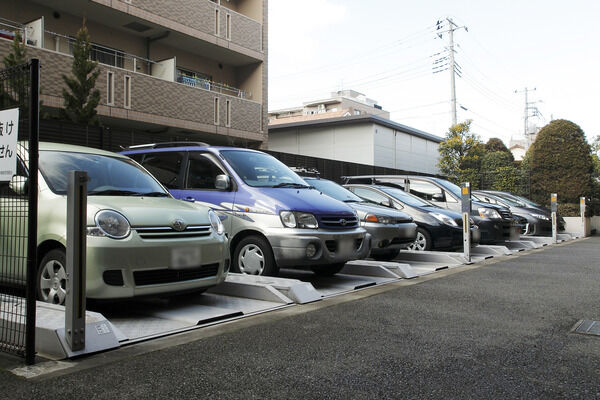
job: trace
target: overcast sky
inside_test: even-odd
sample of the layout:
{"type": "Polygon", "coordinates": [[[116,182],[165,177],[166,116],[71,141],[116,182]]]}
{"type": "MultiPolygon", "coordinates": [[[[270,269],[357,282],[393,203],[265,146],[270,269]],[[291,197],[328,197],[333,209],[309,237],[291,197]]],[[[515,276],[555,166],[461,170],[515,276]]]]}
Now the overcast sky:
{"type": "Polygon", "coordinates": [[[552,119],[564,118],[579,124],[589,140],[600,134],[600,80],[596,72],[600,67],[600,0],[471,0],[428,0],[416,1],[394,0],[305,0],[301,1],[269,0],[269,110],[298,106],[306,101],[330,97],[330,92],[342,89],[356,90],[377,101],[385,110],[390,111],[392,120],[443,137],[451,123],[449,70],[433,74],[434,62],[447,53],[448,35],[439,38],[436,33],[436,21],[450,17],[457,25],[469,28],[454,31],[456,58],[463,75],[456,80],[458,120],[473,119],[473,131],[485,140],[498,136],[508,145],[510,138],[523,138],[525,95],[514,91],[537,88],[529,94],[529,101],[539,109],[542,117],[530,119],[531,125],[543,126],[552,119]]]}

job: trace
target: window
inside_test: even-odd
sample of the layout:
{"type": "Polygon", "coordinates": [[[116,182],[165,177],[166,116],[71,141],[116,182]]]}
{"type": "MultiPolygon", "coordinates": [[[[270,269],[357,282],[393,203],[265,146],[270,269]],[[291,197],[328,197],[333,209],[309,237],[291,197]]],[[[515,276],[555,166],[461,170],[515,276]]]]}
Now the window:
{"type": "Polygon", "coordinates": [[[107,75],[107,104],[110,105],[114,105],[114,73],[108,70],[107,75]]]}
{"type": "Polygon", "coordinates": [[[200,153],[190,153],[187,175],[187,179],[185,185],[185,189],[196,189],[215,190],[215,181],[217,175],[225,174],[225,172],[220,168],[210,159],[208,155],[200,153]]]}
{"type": "Polygon", "coordinates": [[[389,199],[385,196],[372,190],[365,188],[354,187],[352,189],[355,194],[364,199],[371,202],[388,206],[390,204],[389,199]]]}
{"type": "Polygon", "coordinates": [[[176,189],[180,187],[180,172],[183,160],[183,152],[157,152],[155,153],[149,153],[144,157],[143,166],[160,182],[168,189],[176,189]]]}
{"type": "Polygon", "coordinates": [[[219,124],[219,98],[214,98],[214,124],[217,125],[219,124]]]}
{"type": "Polygon", "coordinates": [[[124,107],[127,108],[131,108],[131,77],[127,75],[124,78],[124,107]]]}
{"type": "Polygon", "coordinates": [[[219,36],[220,32],[220,13],[219,9],[215,9],[215,35],[218,36],[219,36]]]}
{"type": "Polygon", "coordinates": [[[231,40],[231,16],[230,14],[226,14],[226,38],[227,40],[231,40]]]}
{"type": "Polygon", "coordinates": [[[444,191],[437,186],[431,183],[423,181],[415,180],[411,179],[410,184],[410,193],[415,195],[426,200],[439,202],[444,201],[444,191]],[[436,199],[433,199],[435,195],[436,199]]]}
{"type": "Polygon", "coordinates": [[[231,102],[230,100],[226,100],[226,126],[229,127],[231,126],[231,102]]]}

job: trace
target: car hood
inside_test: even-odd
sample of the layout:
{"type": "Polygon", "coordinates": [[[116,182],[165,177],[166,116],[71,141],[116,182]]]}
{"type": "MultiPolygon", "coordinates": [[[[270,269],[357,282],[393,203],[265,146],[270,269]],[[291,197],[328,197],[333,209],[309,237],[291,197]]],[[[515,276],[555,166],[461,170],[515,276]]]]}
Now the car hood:
{"type": "Polygon", "coordinates": [[[411,222],[413,219],[409,214],[386,207],[368,203],[364,202],[348,202],[350,203],[345,203],[357,211],[361,220],[367,214],[374,214],[378,216],[382,216],[389,217],[394,219],[398,222],[411,222]]]}
{"type": "Polygon", "coordinates": [[[186,225],[207,225],[211,223],[208,217],[208,208],[204,206],[167,197],[160,198],[154,197],[124,196],[89,196],[88,199],[87,217],[88,225],[95,225],[94,219],[97,212],[101,210],[113,210],[118,212],[125,216],[129,221],[132,227],[153,226],[153,227],[166,226],[170,226],[172,222],[178,219],[183,220],[186,225]]]}
{"type": "Polygon", "coordinates": [[[342,202],[332,198],[315,189],[301,188],[259,188],[253,187],[249,192],[251,198],[243,199],[236,197],[236,205],[243,208],[245,203],[249,209],[276,214],[283,210],[310,212],[316,215],[333,214],[345,215],[354,214],[353,209],[349,206],[342,202]]]}

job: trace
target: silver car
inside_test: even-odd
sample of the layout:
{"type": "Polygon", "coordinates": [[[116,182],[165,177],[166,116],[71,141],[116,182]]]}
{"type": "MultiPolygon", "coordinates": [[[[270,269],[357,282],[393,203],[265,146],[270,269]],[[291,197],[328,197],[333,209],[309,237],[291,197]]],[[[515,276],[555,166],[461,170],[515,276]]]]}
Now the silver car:
{"type": "MultiPolygon", "coordinates": [[[[89,177],[87,188],[87,297],[98,299],[126,298],[144,295],[156,295],[184,291],[201,291],[224,281],[229,268],[229,249],[223,226],[217,215],[208,207],[174,199],[161,184],[136,162],[125,156],[95,149],[51,143],[40,143],[39,163],[38,254],[39,265],[37,277],[38,297],[43,301],[62,304],[66,296],[66,271],[65,267],[67,195],[68,172],[72,170],[85,170],[89,177]]],[[[6,210],[16,202],[26,202],[27,174],[22,163],[17,174],[9,183],[0,183],[0,206],[6,210]]],[[[0,248],[25,249],[25,245],[15,246],[15,238],[10,236],[10,223],[0,225],[0,248]]],[[[1,278],[20,282],[25,281],[25,261],[11,276],[1,278]]],[[[19,156],[24,157],[27,150],[21,146],[19,156]]],[[[25,242],[27,233],[23,232],[21,241],[25,242]]]]}

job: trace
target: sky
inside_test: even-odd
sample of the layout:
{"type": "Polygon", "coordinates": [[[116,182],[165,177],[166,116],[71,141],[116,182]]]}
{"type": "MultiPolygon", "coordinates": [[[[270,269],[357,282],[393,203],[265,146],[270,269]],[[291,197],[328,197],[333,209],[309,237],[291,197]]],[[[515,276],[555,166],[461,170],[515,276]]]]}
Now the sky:
{"type": "Polygon", "coordinates": [[[393,121],[443,137],[452,123],[450,100],[450,72],[437,60],[448,55],[449,33],[437,36],[436,21],[444,21],[441,31],[448,31],[447,17],[461,28],[454,32],[455,58],[461,72],[456,78],[457,121],[472,120],[472,129],[484,142],[493,137],[501,138],[508,146],[510,139],[523,139],[526,87],[530,107],[538,109],[538,116],[529,116],[530,129],[544,126],[553,119],[567,119],[581,126],[589,141],[600,134],[600,79],[597,72],[600,67],[600,1],[594,0],[425,0],[417,1],[395,0],[269,0],[268,95],[269,110],[300,106],[306,101],[329,98],[331,92],[343,89],[355,90],[374,100],[388,112],[393,121]],[[439,64],[442,71],[433,73],[439,64]]]}

